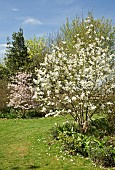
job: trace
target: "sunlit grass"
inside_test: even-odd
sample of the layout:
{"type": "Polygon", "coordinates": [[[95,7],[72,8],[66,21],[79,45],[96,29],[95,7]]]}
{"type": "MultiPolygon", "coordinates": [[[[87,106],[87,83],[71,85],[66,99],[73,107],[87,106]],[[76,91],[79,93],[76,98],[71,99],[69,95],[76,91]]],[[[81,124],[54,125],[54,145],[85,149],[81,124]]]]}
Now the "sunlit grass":
{"type": "Polygon", "coordinates": [[[96,170],[104,169],[91,164],[93,163],[88,159],[83,158],[79,156],[70,156],[61,151],[61,147],[59,143],[54,143],[50,136],[50,129],[55,125],[53,124],[58,123],[63,124],[61,123],[67,119],[64,117],[59,117],[53,118],[49,117],[51,118],[29,119],[13,119],[15,120],[0,119],[0,170],[13,170],[17,169],[22,170],[32,169],[47,170],[96,170]]]}

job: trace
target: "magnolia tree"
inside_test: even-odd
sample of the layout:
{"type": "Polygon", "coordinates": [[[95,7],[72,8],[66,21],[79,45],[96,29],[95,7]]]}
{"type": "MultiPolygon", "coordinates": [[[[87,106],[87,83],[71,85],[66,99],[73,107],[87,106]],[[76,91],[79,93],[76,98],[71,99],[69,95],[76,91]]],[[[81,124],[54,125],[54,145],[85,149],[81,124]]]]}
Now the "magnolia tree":
{"type": "Polygon", "coordinates": [[[33,93],[34,91],[31,81],[32,77],[31,79],[31,74],[24,72],[19,72],[19,73],[14,76],[16,77],[13,77],[11,83],[8,84],[9,90],[10,88],[10,93],[8,106],[11,107],[19,109],[23,110],[22,111],[23,117],[27,116],[24,114],[26,114],[26,110],[28,110],[35,107],[35,103],[32,97],[33,97],[33,93]]]}
{"type": "Polygon", "coordinates": [[[61,46],[52,46],[52,53],[45,55],[44,62],[40,64],[40,69],[36,70],[37,75],[37,79],[34,81],[36,85],[36,90],[34,94],[34,98],[39,102],[39,109],[43,112],[47,112],[46,116],[51,115],[57,115],[63,112],[67,112],[67,113],[71,114],[75,121],[78,122],[80,127],[83,132],[86,132],[88,127],[88,123],[91,118],[93,114],[98,113],[101,111],[105,111],[112,114],[114,107],[113,99],[114,95],[114,87],[115,89],[114,81],[114,67],[111,67],[111,62],[113,63],[114,54],[110,43],[110,36],[103,36],[98,28],[93,25],[94,21],[92,21],[92,18],[88,17],[83,22],[86,32],[81,36],[78,32],[74,37],[74,42],[71,48],[71,52],[66,41],[61,41],[61,46]]]}

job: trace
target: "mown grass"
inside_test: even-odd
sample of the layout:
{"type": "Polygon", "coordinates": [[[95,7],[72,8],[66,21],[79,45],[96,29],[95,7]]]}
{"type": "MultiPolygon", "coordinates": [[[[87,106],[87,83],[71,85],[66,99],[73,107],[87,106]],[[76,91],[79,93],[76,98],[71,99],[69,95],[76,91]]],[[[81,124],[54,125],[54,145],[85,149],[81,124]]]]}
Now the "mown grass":
{"type": "Polygon", "coordinates": [[[79,156],[70,156],[61,151],[60,147],[61,147],[59,143],[54,143],[53,139],[51,142],[50,131],[50,129],[54,126],[55,122],[60,124],[67,119],[65,118],[67,117],[59,117],[53,118],[49,117],[51,118],[29,119],[13,119],[9,120],[5,119],[0,119],[0,170],[27,170],[31,169],[48,170],[97,170],[105,169],[101,167],[97,167],[88,159],[83,158],[79,156]]]}

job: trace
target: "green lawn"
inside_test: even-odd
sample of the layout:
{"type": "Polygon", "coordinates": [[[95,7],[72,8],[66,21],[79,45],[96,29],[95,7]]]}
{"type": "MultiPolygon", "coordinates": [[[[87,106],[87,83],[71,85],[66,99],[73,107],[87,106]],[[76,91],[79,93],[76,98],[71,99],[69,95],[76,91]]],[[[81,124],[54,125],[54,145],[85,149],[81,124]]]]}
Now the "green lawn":
{"type": "Polygon", "coordinates": [[[0,119],[0,170],[27,170],[31,169],[48,170],[100,170],[105,168],[95,167],[89,159],[85,159],[79,156],[69,156],[64,153],[61,152],[59,144],[53,143],[53,141],[50,141],[50,135],[49,130],[53,127],[55,123],[61,123],[67,119],[63,117],[50,118],[52,117],[48,118],[32,119],[13,119],[9,120],[5,119],[0,119]]]}

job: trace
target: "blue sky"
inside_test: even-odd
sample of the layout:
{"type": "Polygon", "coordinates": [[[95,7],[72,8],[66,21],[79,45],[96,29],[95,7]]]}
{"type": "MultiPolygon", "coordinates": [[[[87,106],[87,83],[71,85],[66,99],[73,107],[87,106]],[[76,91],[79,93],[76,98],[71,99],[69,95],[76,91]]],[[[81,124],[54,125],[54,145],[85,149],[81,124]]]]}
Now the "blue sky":
{"type": "Polygon", "coordinates": [[[11,38],[13,31],[17,32],[21,26],[22,30],[23,28],[25,39],[29,39],[35,36],[34,35],[38,36],[37,37],[44,35],[48,35],[50,33],[55,32],[66,22],[66,18],[68,18],[71,20],[77,16],[81,17],[82,15],[82,10],[83,12],[84,19],[86,17],[88,12],[92,11],[95,18],[100,18],[103,16],[108,19],[112,19],[112,22],[114,26],[115,24],[115,0],[0,0],[0,57],[2,57],[5,50],[8,35],[11,38]]]}

